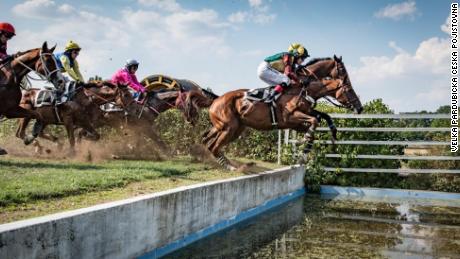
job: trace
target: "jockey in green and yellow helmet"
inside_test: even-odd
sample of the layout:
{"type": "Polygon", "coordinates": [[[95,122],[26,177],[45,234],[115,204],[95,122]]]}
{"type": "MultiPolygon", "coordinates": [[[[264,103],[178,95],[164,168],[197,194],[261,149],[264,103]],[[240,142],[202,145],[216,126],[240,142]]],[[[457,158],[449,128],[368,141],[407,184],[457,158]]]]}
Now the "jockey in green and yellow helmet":
{"type": "Polygon", "coordinates": [[[282,52],[268,57],[263,60],[265,61],[261,63],[258,68],[258,75],[261,80],[265,82],[271,86],[275,86],[274,90],[266,100],[268,102],[272,102],[278,94],[281,94],[285,88],[289,86],[292,82],[299,83],[297,77],[295,73],[295,66],[299,65],[309,56],[307,51],[304,46],[298,43],[294,43],[289,46],[288,52],[282,52]]]}

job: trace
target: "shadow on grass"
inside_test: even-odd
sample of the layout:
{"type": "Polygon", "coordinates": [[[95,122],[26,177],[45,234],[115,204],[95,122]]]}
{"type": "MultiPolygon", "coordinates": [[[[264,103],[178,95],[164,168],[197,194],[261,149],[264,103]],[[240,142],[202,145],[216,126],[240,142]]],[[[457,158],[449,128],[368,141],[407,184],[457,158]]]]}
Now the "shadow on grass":
{"type": "Polygon", "coordinates": [[[34,169],[40,168],[61,169],[67,169],[86,170],[90,170],[105,169],[105,167],[101,166],[94,165],[76,164],[69,164],[63,163],[61,164],[49,162],[36,162],[34,161],[26,162],[4,161],[0,161],[0,166],[16,167],[20,168],[29,169],[27,168],[34,169]]]}

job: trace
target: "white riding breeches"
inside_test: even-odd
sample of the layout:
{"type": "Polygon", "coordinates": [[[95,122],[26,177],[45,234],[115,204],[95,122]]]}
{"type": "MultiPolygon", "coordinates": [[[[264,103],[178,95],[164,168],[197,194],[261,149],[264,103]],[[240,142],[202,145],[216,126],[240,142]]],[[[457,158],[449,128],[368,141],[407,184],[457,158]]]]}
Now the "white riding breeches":
{"type": "Polygon", "coordinates": [[[260,79],[266,83],[271,86],[276,85],[283,83],[284,83],[289,86],[290,82],[290,81],[289,77],[282,73],[272,68],[269,63],[264,61],[259,66],[257,70],[258,75],[260,79]]]}

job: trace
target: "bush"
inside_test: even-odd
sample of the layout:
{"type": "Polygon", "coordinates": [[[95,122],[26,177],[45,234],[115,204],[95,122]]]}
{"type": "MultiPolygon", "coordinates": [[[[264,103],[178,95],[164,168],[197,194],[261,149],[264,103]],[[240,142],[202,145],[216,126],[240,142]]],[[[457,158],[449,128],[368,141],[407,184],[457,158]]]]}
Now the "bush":
{"type": "MultiPolygon", "coordinates": [[[[453,175],[430,174],[402,176],[384,173],[351,173],[338,171],[332,172],[324,172],[323,167],[364,168],[431,168],[454,169],[460,168],[460,161],[412,161],[404,162],[393,160],[353,159],[358,154],[369,154],[404,155],[404,146],[337,145],[335,149],[329,145],[315,144],[315,148],[309,155],[307,174],[305,180],[310,189],[318,190],[320,184],[333,184],[337,185],[421,189],[460,192],[460,177],[453,175]],[[325,158],[326,153],[333,153],[346,154],[341,158],[325,158]]],[[[155,123],[162,139],[180,154],[190,154],[190,148],[197,144],[201,144],[202,135],[211,127],[206,110],[201,111],[200,117],[195,126],[187,124],[178,110],[169,110],[158,117],[155,123]]],[[[229,145],[225,150],[230,156],[244,157],[250,159],[277,162],[277,147],[278,135],[277,130],[269,131],[259,131],[248,129],[242,133],[241,137],[229,145]]],[[[436,132],[410,132],[406,133],[384,132],[339,132],[338,136],[339,140],[426,140],[449,141],[449,134],[436,132]]],[[[370,119],[335,119],[335,124],[339,127],[449,127],[449,121],[436,119],[412,120],[370,119]]],[[[377,114],[377,113],[390,114],[394,112],[380,99],[376,99],[364,105],[364,113],[377,114]]],[[[16,129],[16,121],[9,120],[0,124],[0,141],[13,136],[16,129]]],[[[282,145],[281,156],[281,163],[286,164],[296,163],[293,145],[282,145]]],[[[320,103],[316,109],[329,113],[343,113],[347,111],[320,103]]],[[[445,148],[430,149],[433,155],[459,155],[452,154],[445,148]]],[[[101,130],[104,138],[110,138],[119,131],[106,128],[101,130]]],[[[65,134],[63,127],[49,127],[53,134],[64,136],[65,134]]],[[[331,137],[329,133],[318,133],[316,138],[325,140],[331,137]]],[[[449,113],[449,106],[441,106],[436,113],[449,113]]],[[[296,149],[301,150],[302,146],[296,149]]]]}

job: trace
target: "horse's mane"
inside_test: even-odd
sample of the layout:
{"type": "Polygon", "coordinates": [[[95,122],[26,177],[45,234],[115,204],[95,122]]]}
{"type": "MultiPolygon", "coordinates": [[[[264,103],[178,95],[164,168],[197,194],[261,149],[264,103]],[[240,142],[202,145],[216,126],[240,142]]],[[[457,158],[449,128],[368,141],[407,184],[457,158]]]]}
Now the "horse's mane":
{"type": "Polygon", "coordinates": [[[311,60],[304,65],[302,65],[302,67],[306,67],[314,64],[318,62],[328,60],[332,60],[332,58],[328,57],[324,58],[315,58],[311,60]]]}
{"type": "Polygon", "coordinates": [[[86,88],[97,88],[101,87],[106,86],[113,89],[114,88],[118,87],[116,86],[123,87],[128,86],[123,84],[117,85],[113,83],[109,80],[105,80],[101,81],[97,80],[99,81],[90,81],[87,83],[82,83],[83,87],[86,88]]]}
{"type": "Polygon", "coordinates": [[[81,83],[80,81],[79,86],[80,84],[83,88],[87,89],[92,88],[97,88],[101,86],[101,82],[94,82],[93,81],[86,83],[81,83]]]}
{"type": "Polygon", "coordinates": [[[24,51],[20,51],[13,55],[15,59],[16,58],[20,56],[24,55],[30,52],[41,49],[39,48],[36,48],[32,49],[24,51]]]}
{"type": "Polygon", "coordinates": [[[218,95],[213,92],[206,89],[201,88],[202,91],[204,95],[213,100],[217,99],[220,96],[218,95]]]}

